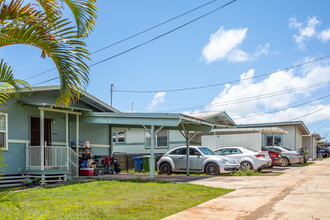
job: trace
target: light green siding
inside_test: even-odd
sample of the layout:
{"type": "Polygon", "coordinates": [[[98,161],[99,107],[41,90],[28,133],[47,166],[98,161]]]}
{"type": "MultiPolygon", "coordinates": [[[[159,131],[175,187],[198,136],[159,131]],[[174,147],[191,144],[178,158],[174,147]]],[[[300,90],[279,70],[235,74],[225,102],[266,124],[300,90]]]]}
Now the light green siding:
{"type": "MultiPolygon", "coordinates": [[[[114,128],[114,130],[125,130],[126,134],[125,141],[125,143],[115,143],[114,146],[114,152],[136,153],[141,153],[145,154],[150,153],[150,148],[146,148],[145,143],[145,131],[144,129],[132,128],[128,129],[118,128],[114,128]]],[[[169,130],[168,137],[168,147],[160,148],[155,148],[155,153],[164,153],[173,148],[179,146],[185,145],[185,140],[184,138],[179,131],[173,130],[169,130]]]]}

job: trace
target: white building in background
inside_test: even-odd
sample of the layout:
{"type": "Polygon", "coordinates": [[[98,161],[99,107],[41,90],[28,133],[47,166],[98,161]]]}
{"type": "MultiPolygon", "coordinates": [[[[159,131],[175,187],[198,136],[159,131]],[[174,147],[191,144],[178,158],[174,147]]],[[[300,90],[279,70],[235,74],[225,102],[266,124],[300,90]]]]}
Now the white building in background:
{"type": "Polygon", "coordinates": [[[295,121],[291,122],[263,123],[258,124],[254,124],[238,125],[233,129],[217,129],[212,131],[208,134],[202,136],[202,145],[208,146],[212,148],[212,149],[229,146],[243,146],[255,150],[260,150],[262,146],[272,146],[274,137],[274,144],[277,146],[282,146],[293,150],[297,150],[303,147],[303,135],[309,135],[309,131],[305,125],[302,121],[295,121]],[[271,133],[275,133],[274,135],[271,133]]]}
{"type": "Polygon", "coordinates": [[[305,147],[307,148],[309,153],[308,157],[313,159],[317,158],[317,151],[316,147],[325,144],[325,140],[321,138],[322,137],[318,134],[316,133],[312,133],[308,135],[303,135],[303,147],[305,147]]]}

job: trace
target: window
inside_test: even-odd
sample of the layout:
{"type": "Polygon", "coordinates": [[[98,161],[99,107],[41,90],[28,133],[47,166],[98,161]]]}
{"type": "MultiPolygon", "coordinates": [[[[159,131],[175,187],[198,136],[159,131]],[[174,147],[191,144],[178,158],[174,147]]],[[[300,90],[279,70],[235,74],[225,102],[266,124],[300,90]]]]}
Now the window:
{"type": "Polygon", "coordinates": [[[195,156],[200,155],[199,151],[194,148],[190,148],[189,151],[189,155],[194,155],[195,156]]]}
{"type": "MultiPolygon", "coordinates": [[[[280,135],[274,135],[274,145],[277,146],[281,146],[282,144],[282,136],[280,135]]],[[[272,146],[273,144],[273,136],[271,135],[266,135],[266,146],[272,146]]]]}
{"type": "Polygon", "coordinates": [[[113,131],[113,143],[125,143],[125,131],[113,131]]]}
{"type": "Polygon", "coordinates": [[[173,155],[180,155],[180,152],[181,148],[177,149],[171,152],[170,154],[173,155]]]}
{"type": "MultiPolygon", "coordinates": [[[[160,131],[159,131],[156,136],[155,141],[155,147],[162,148],[167,148],[168,146],[168,130],[164,129],[160,131]]],[[[146,147],[150,148],[151,144],[151,138],[149,133],[147,131],[146,134],[146,147]]]]}
{"type": "Polygon", "coordinates": [[[215,153],[213,151],[206,147],[199,147],[199,150],[205,155],[215,155],[215,153]]]}
{"type": "Polygon", "coordinates": [[[0,149],[4,150],[8,150],[8,123],[7,114],[0,113],[0,118],[1,116],[0,123],[0,149]]]}
{"type": "Polygon", "coordinates": [[[216,151],[216,154],[221,155],[229,155],[231,150],[232,149],[227,149],[229,148],[225,149],[221,149],[216,151]]]}
{"type": "Polygon", "coordinates": [[[232,149],[231,150],[231,154],[241,154],[242,153],[239,149],[235,148],[234,148],[232,149]]]}

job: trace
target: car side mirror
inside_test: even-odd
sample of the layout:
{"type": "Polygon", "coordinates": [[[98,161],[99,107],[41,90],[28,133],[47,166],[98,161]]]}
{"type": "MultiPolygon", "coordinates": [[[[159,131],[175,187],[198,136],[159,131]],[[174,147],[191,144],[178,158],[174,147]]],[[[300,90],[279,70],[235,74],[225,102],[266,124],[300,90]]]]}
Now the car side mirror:
{"type": "Polygon", "coordinates": [[[201,156],[199,152],[194,152],[194,155],[199,156],[197,157],[201,156]]]}

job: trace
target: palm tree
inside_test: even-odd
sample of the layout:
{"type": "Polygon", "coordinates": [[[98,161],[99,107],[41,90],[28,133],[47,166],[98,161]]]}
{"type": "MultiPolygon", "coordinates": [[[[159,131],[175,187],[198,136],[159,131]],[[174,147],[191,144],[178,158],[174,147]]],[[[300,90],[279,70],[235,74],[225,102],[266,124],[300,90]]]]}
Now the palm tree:
{"type": "MultiPolygon", "coordinates": [[[[68,105],[79,97],[80,92],[88,83],[89,68],[83,60],[88,59],[89,53],[84,42],[79,40],[87,37],[90,32],[94,29],[97,8],[95,6],[97,0],[37,0],[43,10],[37,10],[35,5],[30,3],[24,4],[24,0],[0,0],[0,47],[20,44],[29,45],[40,49],[42,58],[48,57],[52,59],[59,73],[61,89],[58,97],[56,101],[57,105],[63,104],[68,105]],[[76,27],[71,25],[71,21],[62,18],[62,12],[64,9],[62,3],[65,3],[70,9],[75,19],[76,27]]],[[[27,88],[31,89],[28,82],[14,78],[13,72],[10,66],[5,63],[4,59],[0,59],[0,105],[1,105],[21,90],[27,88]]],[[[0,192],[0,202],[14,207],[19,207],[15,201],[14,194],[10,188],[0,192]]],[[[0,166],[2,166],[0,153],[0,166]]]]}
{"type": "MultiPolygon", "coordinates": [[[[35,9],[38,8],[30,3],[24,4],[24,0],[0,0],[0,47],[11,45],[22,44],[37,47],[42,51],[41,56],[44,58],[48,57],[52,59],[59,73],[61,89],[55,104],[61,104],[68,105],[79,98],[80,91],[87,86],[89,79],[89,68],[85,61],[88,57],[89,53],[84,42],[79,39],[86,38],[94,28],[97,8],[95,6],[96,0],[37,0],[43,10],[42,11],[35,9]],[[61,18],[63,9],[62,2],[67,3],[75,18],[76,27],[71,25],[70,20],[61,18]]],[[[26,82],[20,81],[20,83],[26,84],[26,82]]],[[[0,72],[4,72],[1,68],[0,72]]]]}

